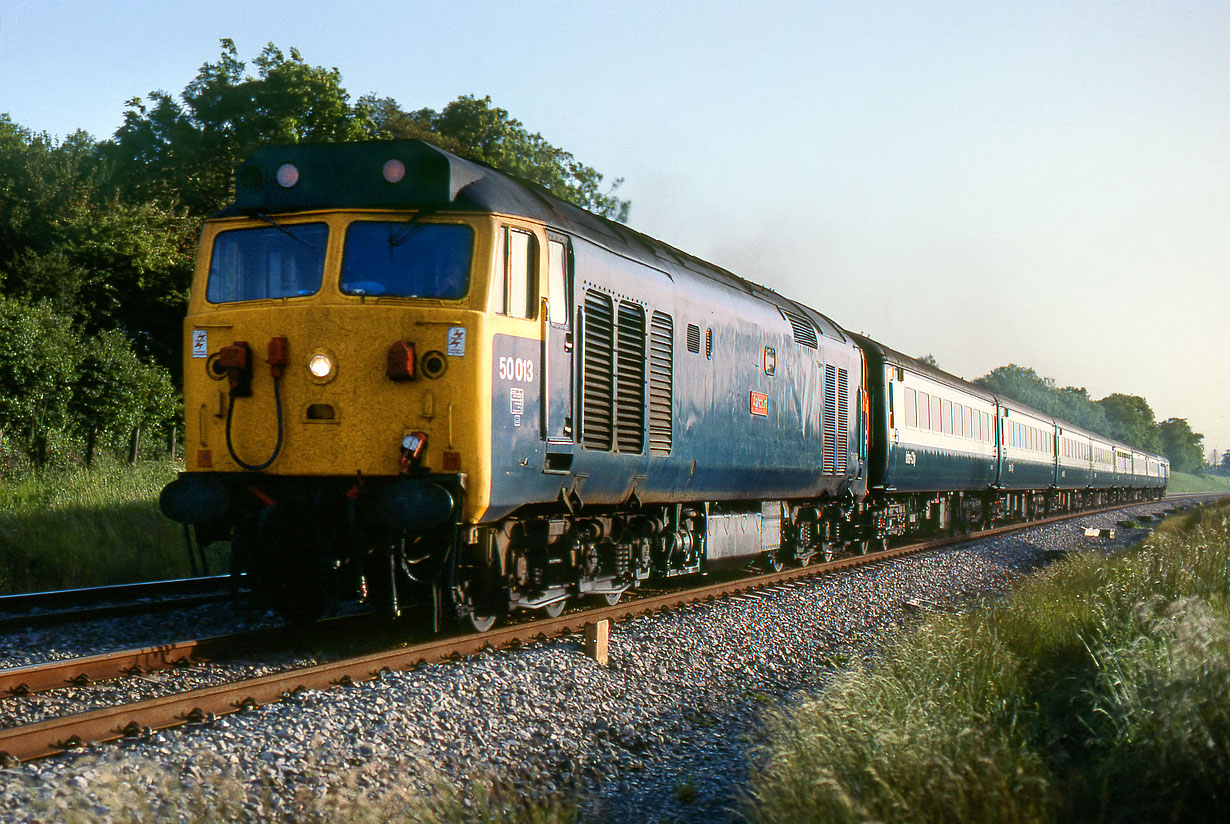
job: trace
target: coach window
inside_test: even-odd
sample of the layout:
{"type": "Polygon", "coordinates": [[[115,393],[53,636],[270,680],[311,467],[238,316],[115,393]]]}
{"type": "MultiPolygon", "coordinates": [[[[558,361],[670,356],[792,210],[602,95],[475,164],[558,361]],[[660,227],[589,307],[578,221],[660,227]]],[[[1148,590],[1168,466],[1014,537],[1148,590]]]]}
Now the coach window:
{"type": "Polygon", "coordinates": [[[925,392],[918,392],[918,425],[921,430],[929,430],[931,425],[930,406],[930,395],[925,392]]]}
{"type": "Polygon", "coordinates": [[[906,427],[912,428],[916,428],[917,424],[917,400],[915,390],[908,387],[904,389],[904,401],[905,423],[906,427]]]}
{"type": "Polygon", "coordinates": [[[516,318],[534,318],[537,301],[534,271],[534,239],[531,233],[509,227],[502,227],[497,235],[495,275],[491,291],[491,307],[494,312],[516,318]]]}
{"type": "Polygon", "coordinates": [[[946,399],[942,400],[942,425],[944,434],[953,434],[952,419],[952,402],[946,399]]]}
{"type": "Polygon", "coordinates": [[[942,430],[941,417],[941,399],[937,396],[931,395],[931,429],[938,432],[942,430]]]}

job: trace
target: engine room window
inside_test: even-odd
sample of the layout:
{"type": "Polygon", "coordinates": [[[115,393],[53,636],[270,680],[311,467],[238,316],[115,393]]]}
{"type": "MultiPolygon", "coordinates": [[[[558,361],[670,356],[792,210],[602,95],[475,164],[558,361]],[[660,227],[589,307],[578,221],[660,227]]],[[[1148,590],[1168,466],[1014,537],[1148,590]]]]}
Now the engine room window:
{"type": "Polygon", "coordinates": [[[329,228],[323,223],[302,223],[232,230],[219,233],[214,239],[206,292],[206,299],[212,303],[220,303],[307,296],[320,291],[329,228]]]}
{"type": "Polygon", "coordinates": [[[490,303],[492,311],[515,318],[530,319],[536,316],[537,293],[534,263],[534,238],[531,233],[509,227],[502,227],[497,235],[494,276],[492,282],[490,303]]]}
{"type": "Polygon", "coordinates": [[[341,289],[345,294],[446,299],[460,299],[468,293],[474,234],[470,226],[400,221],[357,221],[348,226],[341,268],[341,289]]]}

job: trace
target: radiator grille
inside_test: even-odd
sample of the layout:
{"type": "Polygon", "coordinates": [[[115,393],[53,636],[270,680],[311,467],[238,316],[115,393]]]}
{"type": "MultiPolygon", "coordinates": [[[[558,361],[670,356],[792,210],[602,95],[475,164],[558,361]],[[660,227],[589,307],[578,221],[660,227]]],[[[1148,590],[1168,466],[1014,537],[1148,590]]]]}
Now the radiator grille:
{"type": "Polygon", "coordinates": [[[837,425],[836,396],[837,383],[836,376],[836,368],[828,364],[825,368],[825,385],[823,419],[822,423],[823,439],[822,473],[828,475],[836,474],[836,429],[837,425]]]}
{"type": "Polygon", "coordinates": [[[801,315],[792,312],[788,312],[779,307],[779,311],[792,327],[794,336],[797,343],[814,349],[818,349],[818,339],[816,330],[806,318],[801,315]]]}
{"type": "Polygon", "coordinates": [[[838,435],[837,439],[838,451],[835,457],[835,468],[836,472],[844,475],[847,471],[847,465],[849,450],[848,373],[846,369],[839,369],[837,383],[837,409],[838,413],[837,430],[838,435]]]}
{"type": "Polygon", "coordinates": [[[698,326],[694,324],[688,324],[686,332],[687,348],[690,353],[699,353],[700,349],[700,331],[698,326]]]}
{"type": "Polygon", "coordinates": [[[652,454],[667,455],[671,452],[673,440],[673,321],[670,315],[655,310],[651,319],[649,351],[649,434],[650,450],[652,454]]]}
{"type": "Polygon", "coordinates": [[[616,437],[618,452],[639,453],[643,451],[644,437],[646,365],[645,361],[646,329],[644,308],[637,304],[624,301],[619,304],[617,332],[616,411],[616,437]]]}
{"type": "Polygon", "coordinates": [[[589,449],[610,450],[613,444],[612,402],[614,386],[614,314],[611,298],[589,289],[586,294],[584,306],[583,334],[581,443],[589,449]]]}

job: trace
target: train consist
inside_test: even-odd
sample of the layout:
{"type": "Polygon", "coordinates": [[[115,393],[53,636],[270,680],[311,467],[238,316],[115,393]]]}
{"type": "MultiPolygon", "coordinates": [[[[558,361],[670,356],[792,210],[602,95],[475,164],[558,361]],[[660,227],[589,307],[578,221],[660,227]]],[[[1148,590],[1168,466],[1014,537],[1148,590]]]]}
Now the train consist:
{"type": "Polygon", "coordinates": [[[233,570],[246,571],[255,591],[291,616],[312,617],[358,599],[395,615],[421,607],[435,624],[462,618],[481,630],[515,608],[558,613],[569,600],[592,595],[612,603],[645,580],[755,562],[774,567],[884,547],[890,538],[1162,495],[1170,472],[1167,461],[1067,424],[844,330],[824,314],[494,170],[418,141],[264,147],[237,170],[235,203],[205,224],[185,330],[186,470],[161,495],[164,514],[193,528],[198,542],[230,541],[233,570]]]}

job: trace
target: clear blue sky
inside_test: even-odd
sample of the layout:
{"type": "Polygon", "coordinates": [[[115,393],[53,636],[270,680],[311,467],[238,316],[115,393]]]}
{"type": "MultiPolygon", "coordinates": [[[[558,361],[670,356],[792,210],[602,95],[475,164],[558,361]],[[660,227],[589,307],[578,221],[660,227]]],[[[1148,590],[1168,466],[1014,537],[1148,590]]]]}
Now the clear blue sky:
{"type": "Polygon", "coordinates": [[[338,68],[351,95],[393,96],[406,108],[440,107],[461,94],[487,95],[531,128],[623,185],[634,227],[810,304],[843,324],[912,354],[933,353],[943,368],[972,379],[1008,362],[1030,366],[1062,385],[1086,386],[1095,398],[1116,391],[1144,395],[1159,418],[1186,416],[1211,449],[1230,450],[1230,376],[1226,367],[1230,302],[1230,6],[1224,2],[857,2],[503,3],[231,2],[72,2],[0,0],[0,110],[25,127],[63,137],[79,128],[106,138],[120,125],[126,99],[158,89],[178,93],[229,36],[248,61],[268,42],[299,48],[308,63],[338,68]]]}

